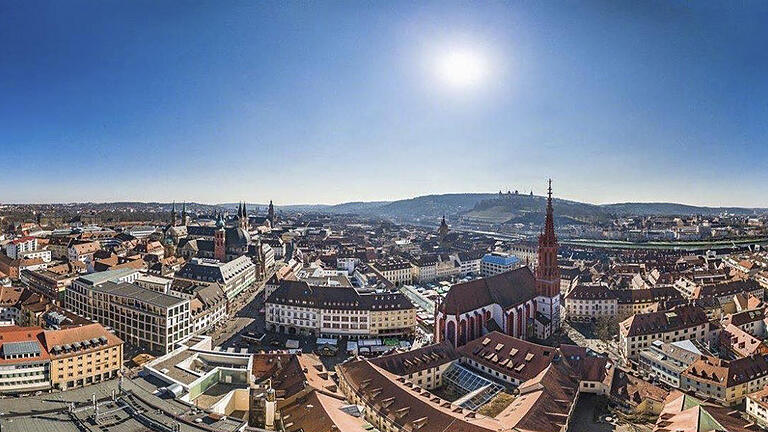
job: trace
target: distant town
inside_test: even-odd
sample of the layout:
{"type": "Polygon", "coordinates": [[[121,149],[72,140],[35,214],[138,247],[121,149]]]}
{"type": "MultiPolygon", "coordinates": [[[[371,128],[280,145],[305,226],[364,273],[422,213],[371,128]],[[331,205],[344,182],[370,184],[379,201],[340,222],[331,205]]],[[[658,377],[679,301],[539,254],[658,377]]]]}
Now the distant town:
{"type": "Polygon", "coordinates": [[[61,431],[278,431],[282,432],[437,431],[754,431],[768,424],[768,320],[764,296],[768,283],[768,210],[692,207],[673,204],[596,206],[557,199],[550,181],[545,196],[508,192],[421,197],[403,202],[358,203],[333,206],[276,206],[271,202],[260,204],[136,203],[0,204],[0,429],[6,431],[54,430],[61,431]]]}

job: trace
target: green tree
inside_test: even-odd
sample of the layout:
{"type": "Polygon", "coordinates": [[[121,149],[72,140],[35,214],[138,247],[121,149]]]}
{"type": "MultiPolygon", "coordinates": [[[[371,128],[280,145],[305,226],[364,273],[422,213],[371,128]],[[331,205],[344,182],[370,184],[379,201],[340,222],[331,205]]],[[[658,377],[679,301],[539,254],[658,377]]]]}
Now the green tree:
{"type": "Polygon", "coordinates": [[[605,316],[598,318],[595,324],[595,336],[603,342],[607,343],[612,341],[613,337],[618,334],[619,328],[619,322],[618,318],[614,316],[611,317],[605,316]]]}

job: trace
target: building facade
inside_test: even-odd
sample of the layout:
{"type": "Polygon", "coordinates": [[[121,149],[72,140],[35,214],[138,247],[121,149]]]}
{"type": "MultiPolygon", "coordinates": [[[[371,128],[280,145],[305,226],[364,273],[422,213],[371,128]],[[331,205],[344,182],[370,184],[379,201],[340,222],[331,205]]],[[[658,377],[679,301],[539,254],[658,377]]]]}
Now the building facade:
{"type": "Polygon", "coordinates": [[[171,351],[175,346],[193,335],[189,300],[161,293],[141,287],[132,283],[110,280],[93,284],[78,277],[67,292],[67,307],[75,313],[96,321],[115,330],[116,334],[127,343],[144,348],[153,353],[165,353],[171,351]]]}
{"type": "Polygon", "coordinates": [[[414,272],[413,267],[409,261],[395,258],[384,261],[381,261],[371,264],[371,267],[385,279],[397,287],[407,284],[413,284],[414,272]]]}
{"type": "Polygon", "coordinates": [[[266,300],[266,324],[268,329],[282,333],[334,337],[366,338],[370,337],[405,336],[413,334],[416,324],[416,309],[406,296],[398,292],[376,293],[362,293],[351,287],[313,287],[302,281],[283,280],[266,300]]]}
{"type": "MultiPolygon", "coordinates": [[[[38,249],[38,245],[37,238],[29,236],[18,238],[13,240],[5,246],[5,254],[12,259],[21,259],[25,253],[29,253],[38,249]]],[[[49,261],[50,259],[50,251],[49,253],[49,261]]]]}
{"type": "Polygon", "coordinates": [[[0,393],[28,393],[48,389],[50,385],[50,357],[40,339],[42,331],[41,327],[21,327],[12,326],[8,327],[0,327],[0,371],[0,393]]]}
{"type": "Polygon", "coordinates": [[[636,360],[639,356],[641,351],[648,349],[654,341],[671,342],[676,342],[684,340],[694,340],[708,345],[711,337],[708,318],[706,314],[700,307],[686,305],[677,307],[669,311],[652,312],[634,315],[619,324],[619,345],[621,353],[625,360],[636,360]]]}
{"type": "Polygon", "coordinates": [[[241,256],[227,262],[222,262],[214,259],[194,258],[187,263],[176,273],[176,277],[180,278],[205,282],[215,282],[219,284],[227,295],[228,299],[232,300],[236,297],[243,291],[255,283],[256,279],[256,267],[250,258],[246,256],[241,256]]]}
{"type": "Polygon", "coordinates": [[[123,366],[123,341],[108,331],[101,324],[91,324],[85,326],[56,330],[47,330],[43,332],[43,338],[50,357],[50,363],[51,387],[62,391],[105,381],[116,377],[123,366]]]}
{"type": "Polygon", "coordinates": [[[543,340],[548,338],[560,327],[560,278],[557,260],[558,245],[554,230],[554,222],[550,181],[549,193],[544,231],[539,238],[539,264],[534,275],[530,268],[525,266],[480,279],[453,285],[444,299],[436,301],[434,341],[439,342],[448,341],[457,347],[497,329],[506,334],[523,339],[532,338],[543,340]]]}
{"type": "Polygon", "coordinates": [[[703,356],[688,367],[681,377],[681,390],[708,399],[713,399],[724,405],[730,406],[742,403],[748,394],[756,392],[764,388],[768,382],[768,361],[764,355],[755,355],[730,361],[708,356],[703,356]]]}
{"type": "Polygon", "coordinates": [[[483,256],[480,263],[480,275],[483,277],[487,277],[512,270],[523,264],[520,259],[513,255],[499,252],[493,252],[483,256]]]}

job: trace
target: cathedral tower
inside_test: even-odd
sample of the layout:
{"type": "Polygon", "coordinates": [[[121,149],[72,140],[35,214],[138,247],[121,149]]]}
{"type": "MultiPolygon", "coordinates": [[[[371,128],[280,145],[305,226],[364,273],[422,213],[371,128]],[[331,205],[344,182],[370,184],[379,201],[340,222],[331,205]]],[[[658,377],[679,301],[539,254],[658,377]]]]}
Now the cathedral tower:
{"type": "Polygon", "coordinates": [[[248,218],[247,213],[246,204],[247,203],[243,202],[241,207],[238,212],[239,227],[246,230],[248,229],[248,218]]]}
{"type": "Polygon", "coordinates": [[[222,215],[220,214],[218,219],[216,223],[216,230],[214,234],[214,258],[222,262],[226,262],[226,233],[224,220],[222,215]]]}
{"type": "Polygon", "coordinates": [[[275,213],[273,203],[271,199],[268,208],[268,215],[267,217],[270,222],[270,223],[274,228],[275,220],[275,213]]]}
{"type": "Polygon", "coordinates": [[[441,243],[444,242],[444,241],[446,237],[449,232],[449,228],[444,215],[443,215],[438,231],[439,238],[441,243]]]}

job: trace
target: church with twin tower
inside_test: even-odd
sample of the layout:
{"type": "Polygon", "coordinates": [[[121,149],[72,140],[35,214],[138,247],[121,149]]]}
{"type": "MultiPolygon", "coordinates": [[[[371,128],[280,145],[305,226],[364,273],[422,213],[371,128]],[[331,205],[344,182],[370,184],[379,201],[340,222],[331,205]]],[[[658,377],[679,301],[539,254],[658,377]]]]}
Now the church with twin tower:
{"type": "Polygon", "coordinates": [[[545,222],[543,229],[538,239],[538,263],[534,272],[526,266],[492,276],[453,285],[444,299],[435,304],[435,342],[448,341],[457,347],[492,331],[500,331],[515,337],[526,339],[548,340],[559,328],[561,317],[560,274],[557,261],[558,243],[554,227],[551,180],[549,180],[545,222]]]}

